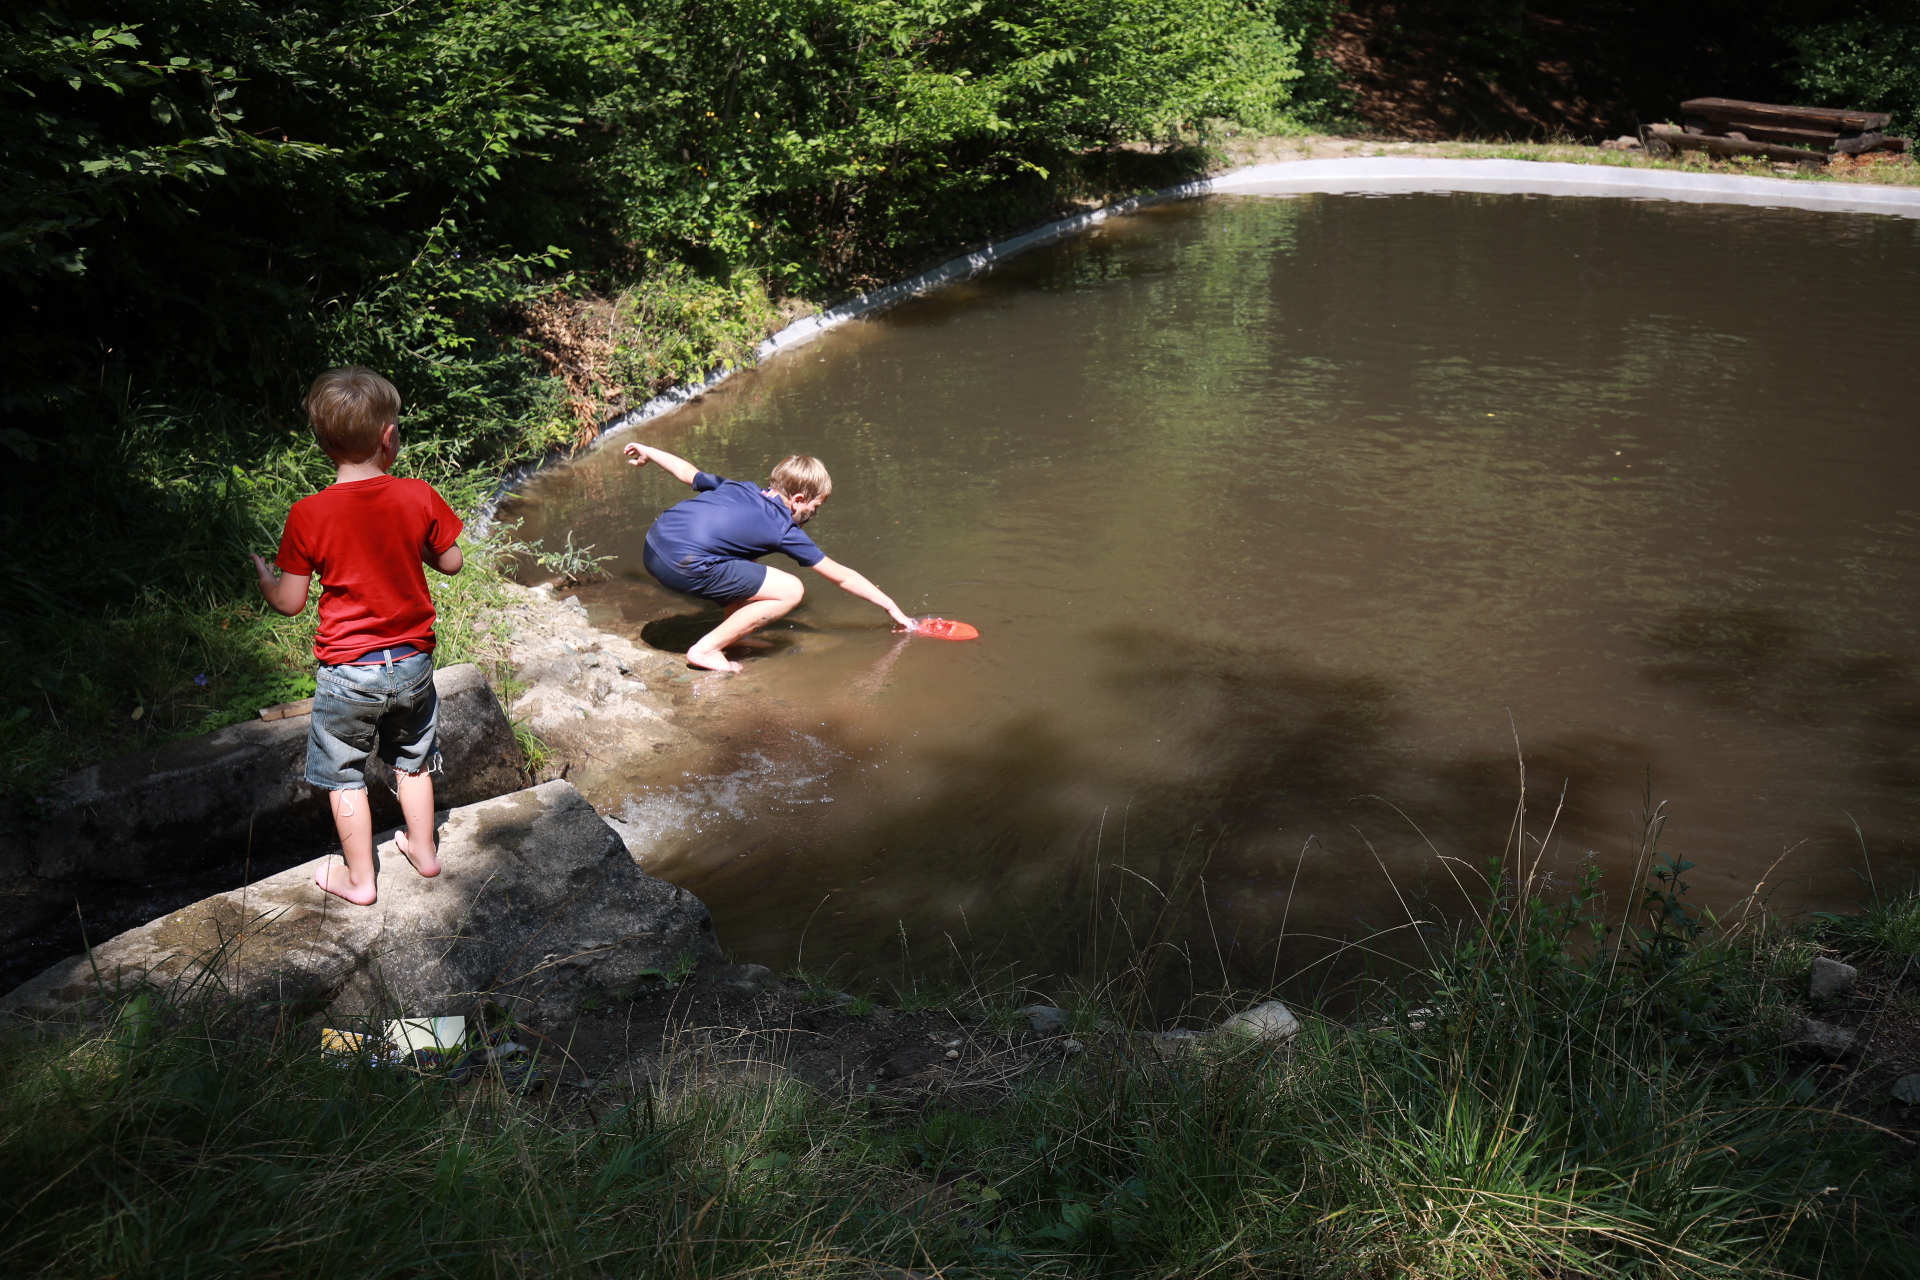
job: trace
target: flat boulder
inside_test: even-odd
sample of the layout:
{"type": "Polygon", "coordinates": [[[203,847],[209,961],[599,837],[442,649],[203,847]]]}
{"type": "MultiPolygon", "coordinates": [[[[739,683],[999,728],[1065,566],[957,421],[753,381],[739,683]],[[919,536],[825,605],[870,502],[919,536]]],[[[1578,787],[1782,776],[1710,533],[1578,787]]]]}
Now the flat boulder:
{"type": "Polygon", "coordinates": [[[690,893],[641,872],[618,835],[569,782],[556,781],[447,812],[441,830],[442,875],[421,879],[389,843],[380,846],[379,900],[370,908],[357,908],[319,890],[312,881],[319,859],[173,912],[52,968],[0,998],[0,1013],[43,1020],[88,1012],[105,995],[143,985],[297,1017],[324,1010],[333,1022],[466,1013],[489,999],[536,1023],[566,1017],[592,998],[615,997],[657,974],[720,961],[708,910],[690,893]]]}

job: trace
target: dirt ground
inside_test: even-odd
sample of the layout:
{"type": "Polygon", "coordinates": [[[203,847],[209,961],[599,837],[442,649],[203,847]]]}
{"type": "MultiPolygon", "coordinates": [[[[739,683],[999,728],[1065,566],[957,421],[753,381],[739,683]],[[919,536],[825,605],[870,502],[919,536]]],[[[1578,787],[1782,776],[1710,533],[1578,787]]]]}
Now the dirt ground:
{"type": "Polygon", "coordinates": [[[914,1112],[936,1101],[969,1109],[992,1107],[1023,1077],[1083,1052],[1078,1040],[1026,1031],[996,1035],[946,1010],[906,1011],[862,1004],[754,966],[725,966],[676,987],[660,985],[552,1028],[526,1031],[522,1040],[538,1053],[543,1070],[564,1104],[580,1104],[588,1111],[619,1105],[653,1085],[687,1079],[768,1083],[785,1078],[824,1093],[866,1098],[873,1103],[914,1112]]]}
{"type": "Polygon", "coordinates": [[[1791,54],[1776,31],[1723,2],[1678,7],[1641,0],[1535,0],[1498,21],[1493,6],[1456,5],[1434,0],[1352,0],[1338,16],[1325,46],[1358,120],[1384,135],[1426,141],[1463,138],[1596,140],[1634,131],[1641,122],[1669,120],[1685,98],[1704,95],[1786,103],[1794,92],[1780,70],[1791,54]]]}

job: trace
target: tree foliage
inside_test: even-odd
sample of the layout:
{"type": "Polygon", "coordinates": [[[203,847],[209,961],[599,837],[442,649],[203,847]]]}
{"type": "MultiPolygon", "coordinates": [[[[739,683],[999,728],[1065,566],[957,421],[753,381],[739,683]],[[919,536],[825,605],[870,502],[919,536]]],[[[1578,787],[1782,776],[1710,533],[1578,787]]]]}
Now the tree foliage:
{"type": "Polygon", "coordinates": [[[1794,55],[1790,68],[1795,85],[1823,105],[1853,107],[1892,112],[1894,133],[1909,133],[1920,128],[1920,9],[1906,3],[1882,2],[1831,8],[1813,23],[1796,23],[1789,32],[1794,55]]]}
{"type": "Polygon", "coordinates": [[[1207,118],[1271,119],[1296,75],[1298,42],[1242,0],[733,0],[422,0],[396,5],[350,0],[84,0],[8,17],[0,47],[0,275],[33,316],[10,335],[32,343],[31,375],[4,388],[14,411],[71,403],[85,384],[122,386],[134,395],[254,384],[277,398],[324,346],[326,309],[387,285],[430,244],[461,259],[565,252],[583,269],[635,269],[665,256],[723,275],[739,267],[773,267],[795,287],[829,288],[867,253],[948,239],[986,192],[1086,147],[1167,136],[1207,118]]]}

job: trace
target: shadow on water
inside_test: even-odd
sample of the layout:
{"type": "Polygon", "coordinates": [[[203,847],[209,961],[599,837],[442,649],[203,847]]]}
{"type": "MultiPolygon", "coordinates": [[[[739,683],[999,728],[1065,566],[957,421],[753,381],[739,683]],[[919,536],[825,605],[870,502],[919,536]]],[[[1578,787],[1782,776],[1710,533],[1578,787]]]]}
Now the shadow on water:
{"type": "Polygon", "coordinates": [[[1648,683],[1716,707],[1767,720],[1810,728],[1832,739],[1860,789],[1852,797],[1826,805],[1828,817],[1808,823],[1801,835],[1808,846],[1823,849],[1871,879],[1873,862],[1911,868],[1920,851],[1909,834],[1920,811],[1920,691],[1914,655],[1893,650],[1851,650],[1821,644],[1816,632],[1779,607],[1729,607],[1684,609],[1637,634],[1656,657],[1642,671],[1648,683]]]}
{"type": "Polygon", "coordinates": [[[724,616],[724,611],[716,606],[655,619],[642,626],[640,637],[649,646],[664,652],[683,654],[701,637],[718,625],[724,616]]]}
{"type": "MultiPolygon", "coordinates": [[[[655,619],[646,623],[640,630],[640,639],[657,651],[685,654],[696,641],[719,625],[725,615],[722,609],[713,607],[655,619]]],[[[815,629],[800,623],[784,623],[781,627],[760,632],[747,640],[740,650],[770,655],[797,648],[806,635],[813,634],[815,629]]]]}
{"type": "MultiPolygon", "coordinates": [[[[1051,710],[1030,706],[970,740],[927,749],[909,768],[875,766],[890,782],[852,795],[867,749],[847,724],[794,723],[844,761],[831,820],[735,823],[657,868],[707,901],[735,954],[773,964],[896,976],[935,955],[1091,983],[1129,957],[1157,951],[1158,1000],[1170,1009],[1195,991],[1278,987],[1321,998],[1342,982],[1420,962],[1422,937],[1467,914],[1479,870],[1512,841],[1519,772],[1514,756],[1424,754],[1406,745],[1398,689],[1387,679],[1324,669],[1285,652],[1130,627],[1096,641],[1109,685],[1142,725],[1163,725],[1176,750],[1141,760],[1105,751],[1051,710]]],[[[1601,831],[1610,816],[1582,807],[1598,780],[1631,754],[1623,742],[1572,738],[1528,747],[1528,801],[1543,831],[1558,806],[1562,836],[1601,831]]],[[[1576,843],[1551,850],[1568,876],[1590,846],[1576,843]]],[[[779,743],[782,727],[770,719],[750,741],[755,752],[779,743]]]]}

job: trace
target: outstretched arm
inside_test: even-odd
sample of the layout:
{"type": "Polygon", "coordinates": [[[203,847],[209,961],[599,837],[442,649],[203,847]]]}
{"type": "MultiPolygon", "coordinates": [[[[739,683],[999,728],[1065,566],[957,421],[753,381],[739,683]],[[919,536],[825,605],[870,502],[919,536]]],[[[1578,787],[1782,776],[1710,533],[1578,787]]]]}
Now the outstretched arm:
{"type": "Polygon", "coordinates": [[[275,611],[286,616],[295,616],[303,610],[308,600],[311,576],[276,572],[265,559],[257,554],[251,554],[263,596],[275,611]]]}
{"type": "Polygon", "coordinates": [[[868,601],[885,610],[900,627],[911,630],[914,624],[913,620],[902,612],[891,598],[860,573],[829,558],[824,558],[812,567],[825,578],[848,592],[868,601]]]}
{"type": "Polygon", "coordinates": [[[644,466],[650,460],[656,462],[682,483],[692,485],[699,469],[677,456],[652,446],[629,442],[621,451],[631,466],[644,466]]]}

